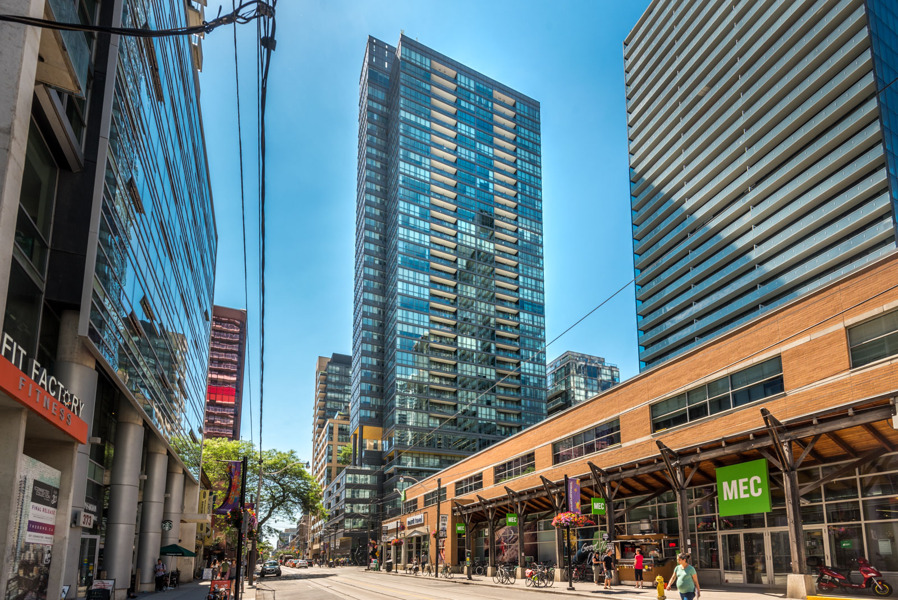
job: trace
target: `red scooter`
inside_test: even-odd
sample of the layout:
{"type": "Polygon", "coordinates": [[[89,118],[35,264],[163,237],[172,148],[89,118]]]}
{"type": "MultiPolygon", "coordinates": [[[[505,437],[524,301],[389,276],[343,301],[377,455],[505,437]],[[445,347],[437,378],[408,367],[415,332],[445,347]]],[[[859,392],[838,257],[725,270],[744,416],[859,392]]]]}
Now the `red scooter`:
{"type": "Polygon", "coordinates": [[[818,590],[854,590],[869,589],[875,596],[884,597],[890,596],[893,591],[892,586],[882,578],[882,574],[864,558],[858,558],[857,562],[859,571],[864,580],[859,583],[853,582],[850,577],[851,571],[843,573],[831,567],[821,565],[817,568],[819,574],[816,582],[818,590]]]}

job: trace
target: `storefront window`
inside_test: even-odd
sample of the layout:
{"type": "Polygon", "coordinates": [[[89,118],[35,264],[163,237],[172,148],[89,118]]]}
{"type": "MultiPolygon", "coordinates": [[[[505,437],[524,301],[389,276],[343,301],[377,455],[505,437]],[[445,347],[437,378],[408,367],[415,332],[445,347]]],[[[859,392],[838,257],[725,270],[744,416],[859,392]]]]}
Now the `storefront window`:
{"type": "Polygon", "coordinates": [[[722,517],[719,519],[720,523],[719,529],[723,530],[742,529],[761,528],[765,527],[765,517],[764,513],[755,513],[746,515],[722,517]]]}
{"type": "Polygon", "coordinates": [[[823,506],[818,504],[819,505],[803,505],[800,509],[801,518],[804,525],[815,524],[820,524],[824,523],[824,515],[823,506]]]}
{"type": "Polygon", "coordinates": [[[834,564],[838,568],[852,568],[857,558],[864,555],[864,545],[860,526],[829,526],[828,532],[830,543],[831,554],[834,564]]]}
{"type": "MultiPolygon", "coordinates": [[[[842,479],[830,482],[824,485],[825,498],[827,502],[835,500],[844,500],[858,498],[857,479],[853,477],[849,479],[842,479]]],[[[826,470],[824,468],[824,476],[826,470]]]]}
{"type": "Polygon", "coordinates": [[[892,571],[898,571],[898,526],[898,522],[893,521],[886,523],[867,523],[865,529],[869,559],[872,565],[881,570],[892,571]]]}
{"type": "MultiPolygon", "coordinates": [[[[809,483],[815,482],[820,480],[820,472],[819,468],[812,468],[799,470],[798,477],[799,486],[803,486],[809,483]]],[[[801,496],[802,499],[809,502],[822,502],[822,489],[819,487],[801,496]]]]}
{"type": "Polygon", "coordinates": [[[893,496],[898,495],[898,473],[888,473],[884,474],[878,474],[867,477],[862,477],[860,481],[861,495],[864,497],[893,496]]]}
{"type": "Polygon", "coordinates": [[[861,520],[860,510],[858,502],[840,502],[826,505],[827,520],[829,523],[852,522],[856,522],[861,520]]]}

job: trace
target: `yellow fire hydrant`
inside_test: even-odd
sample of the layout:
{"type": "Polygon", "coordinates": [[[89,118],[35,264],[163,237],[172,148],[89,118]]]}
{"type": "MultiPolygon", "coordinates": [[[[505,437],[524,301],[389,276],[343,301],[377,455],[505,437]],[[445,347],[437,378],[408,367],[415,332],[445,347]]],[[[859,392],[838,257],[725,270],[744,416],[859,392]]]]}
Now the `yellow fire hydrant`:
{"type": "Polygon", "coordinates": [[[663,576],[658,575],[655,579],[657,586],[657,596],[658,600],[665,600],[666,596],[664,587],[665,588],[663,576]]]}

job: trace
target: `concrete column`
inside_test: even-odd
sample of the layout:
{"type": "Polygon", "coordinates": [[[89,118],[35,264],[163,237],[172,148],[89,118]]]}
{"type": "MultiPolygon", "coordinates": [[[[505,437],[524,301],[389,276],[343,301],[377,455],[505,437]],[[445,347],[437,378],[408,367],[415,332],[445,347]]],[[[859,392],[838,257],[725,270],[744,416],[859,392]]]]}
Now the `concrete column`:
{"type": "Polygon", "coordinates": [[[151,591],[155,590],[154,566],[158,557],[162,539],[162,526],[167,474],[168,457],[166,447],[151,434],[147,439],[147,454],[145,463],[146,479],[143,490],[143,501],[138,546],[137,567],[140,571],[139,591],[151,591]]]}
{"type": "MultiPolygon", "coordinates": [[[[88,437],[92,437],[96,392],[98,375],[95,369],[95,359],[85,348],[77,334],[79,314],[77,311],[65,311],[61,314],[60,331],[55,371],[59,380],[64,382],[68,389],[82,401],[83,405],[80,417],[88,424],[88,437]]],[[[78,445],[72,484],[72,511],[85,511],[85,502],[90,445],[78,445]]],[[[71,573],[71,578],[75,578],[75,573],[80,555],[81,528],[75,530],[69,535],[65,552],[65,559],[71,573]]],[[[100,516],[96,513],[92,513],[96,517],[100,516]]]]}
{"type": "Polygon", "coordinates": [[[125,598],[130,581],[138,504],[138,488],[144,437],[143,420],[137,409],[133,408],[127,400],[123,399],[119,402],[114,455],[109,489],[110,491],[104,557],[107,578],[115,578],[115,600],[121,600],[125,598]]]}
{"type": "Polygon", "coordinates": [[[8,569],[14,549],[14,529],[19,491],[20,464],[19,457],[23,452],[27,417],[27,409],[23,408],[0,409],[0,456],[7,457],[0,461],[0,530],[3,542],[0,547],[0,590],[6,590],[8,578],[8,569]]]}
{"type": "Polygon", "coordinates": [[[24,447],[25,454],[51,467],[60,471],[60,479],[53,547],[53,554],[50,565],[48,584],[48,590],[61,590],[63,585],[76,586],[77,557],[70,563],[66,550],[72,537],[80,541],[80,528],[70,527],[74,491],[73,486],[78,444],[74,442],[53,442],[45,440],[29,440],[24,447]]]}
{"type": "MultiPolygon", "coordinates": [[[[41,33],[41,29],[9,23],[0,23],[0,79],[3,83],[0,87],[0,256],[5,257],[0,263],[0,331],[3,324],[11,262],[9,258],[12,254],[27,144],[41,33]]],[[[44,0],[0,0],[0,13],[39,18],[43,16],[44,0]]]]}
{"type": "MultiPolygon", "coordinates": [[[[200,485],[190,477],[185,475],[183,510],[185,514],[195,515],[199,513],[199,499],[200,485]]],[[[194,552],[196,546],[197,522],[181,523],[180,538],[180,545],[194,552]]],[[[187,582],[191,581],[196,568],[199,564],[197,560],[202,560],[199,553],[196,558],[182,557],[177,559],[178,567],[181,572],[180,582],[187,582]]]]}
{"type": "MultiPolygon", "coordinates": [[[[162,546],[173,544],[183,545],[180,541],[181,526],[180,522],[183,506],[185,476],[182,467],[173,460],[169,460],[166,487],[163,521],[171,520],[172,526],[170,530],[162,532],[162,546]]],[[[175,560],[171,557],[163,557],[167,569],[171,570],[175,560]]]]}

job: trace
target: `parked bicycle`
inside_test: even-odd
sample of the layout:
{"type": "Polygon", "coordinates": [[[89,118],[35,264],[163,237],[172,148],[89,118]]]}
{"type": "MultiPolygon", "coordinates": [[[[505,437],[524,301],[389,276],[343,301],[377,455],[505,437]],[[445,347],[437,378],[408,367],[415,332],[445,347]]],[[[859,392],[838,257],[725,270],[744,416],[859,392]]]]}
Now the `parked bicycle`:
{"type": "Polygon", "coordinates": [[[573,568],[573,579],[568,578],[569,570],[568,568],[564,568],[565,580],[576,582],[591,582],[593,577],[591,568],[585,564],[575,564],[573,568]]]}
{"type": "Polygon", "coordinates": [[[488,565],[483,560],[479,559],[474,559],[472,566],[472,571],[474,575],[483,576],[485,573],[488,565]]]}
{"type": "Polygon", "coordinates": [[[515,567],[514,565],[507,564],[505,565],[499,565],[493,579],[494,583],[501,584],[514,584],[516,580],[515,567]]]}
{"type": "Polygon", "coordinates": [[[440,576],[448,579],[452,579],[452,573],[450,565],[447,563],[443,563],[440,569],[440,576]]]}

